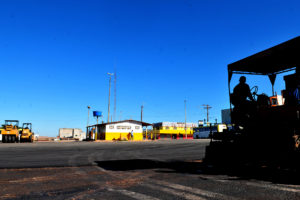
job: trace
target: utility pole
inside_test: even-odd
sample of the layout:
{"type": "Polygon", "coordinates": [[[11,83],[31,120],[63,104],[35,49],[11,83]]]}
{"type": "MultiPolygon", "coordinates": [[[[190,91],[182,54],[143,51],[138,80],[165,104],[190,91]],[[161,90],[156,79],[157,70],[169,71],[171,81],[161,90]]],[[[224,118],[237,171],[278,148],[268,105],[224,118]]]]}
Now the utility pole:
{"type": "Polygon", "coordinates": [[[187,130],[186,121],[186,100],[184,100],[185,112],[185,135],[187,140],[187,133],[186,128],[187,130]]]}
{"type": "Polygon", "coordinates": [[[142,104],[141,109],[141,123],[143,120],[143,110],[144,106],[142,104]]]}
{"type": "Polygon", "coordinates": [[[211,106],[207,104],[208,105],[203,104],[202,106],[203,106],[205,110],[206,108],[207,114],[207,123],[209,123],[209,109],[213,108],[211,106]]]}
{"type": "Polygon", "coordinates": [[[110,97],[111,83],[111,76],[115,74],[111,73],[107,73],[109,76],[109,91],[108,106],[108,116],[107,121],[109,124],[109,120],[110,108],[110,97]]]}
{"type": "Polygon", "coordinates": [[[88,110],[88,117],[87,122],[87,126],[89,126],[89,118],[90,106],[87,106],[88,110]]]}

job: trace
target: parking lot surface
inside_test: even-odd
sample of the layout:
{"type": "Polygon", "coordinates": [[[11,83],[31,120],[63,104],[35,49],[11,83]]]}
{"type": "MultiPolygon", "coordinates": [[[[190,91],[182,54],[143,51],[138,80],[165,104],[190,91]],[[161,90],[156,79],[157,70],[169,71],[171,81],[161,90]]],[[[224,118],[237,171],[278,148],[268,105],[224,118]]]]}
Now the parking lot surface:
{"type": "Polygon", "coordinates": [[[202,162],[205,155],[205,147],[209,144],[209,140],[162,140],[160,141],[130,142],[54,142],[44,143],[0,144],[0,199],[143,199],[147,200],[164,199],[292,199],[300,199],[300,183],[292,172],[271,170],[265,167],[259,169],[247,168],[242,169],[225,166],[221,167],[202,162]]]}

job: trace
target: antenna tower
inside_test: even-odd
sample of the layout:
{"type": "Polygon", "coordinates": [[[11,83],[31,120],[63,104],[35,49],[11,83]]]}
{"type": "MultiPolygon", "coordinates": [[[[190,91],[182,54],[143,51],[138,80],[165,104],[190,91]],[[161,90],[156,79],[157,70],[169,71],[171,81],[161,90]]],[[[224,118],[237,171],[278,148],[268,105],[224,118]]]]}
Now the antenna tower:
{"type": "Polygon", "coordinates": [[[113,120],[116,121],[116,106],[117,102],[116,95],[117,91],[116,87],[116,83],[117,79],[116,71],[115,69],[114,78],[114,109],[113,120]]]}

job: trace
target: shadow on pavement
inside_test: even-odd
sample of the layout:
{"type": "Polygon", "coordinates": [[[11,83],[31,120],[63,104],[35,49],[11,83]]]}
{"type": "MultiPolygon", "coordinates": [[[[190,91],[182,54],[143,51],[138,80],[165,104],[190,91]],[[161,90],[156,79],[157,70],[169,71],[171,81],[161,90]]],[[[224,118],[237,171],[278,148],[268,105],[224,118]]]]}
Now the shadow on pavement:
{"type": "Polygon", "coordinates": [[[248,164],[250,163],[236,164],[238,163],[232,164],[227,163],[225,164],[214,164],[214,165],[200,161],[166,161],[166,162],[154,160],[146,159],[134,159],[130,160],[117,160],[101,161],[97,161],[98,166],[106,170],[115,171],[124,171],[137,170],[154,169],[158,173],[186,173],[190,174],[221,175],[226,175],[231,176],[233,180],[248,180],[253,179],[265,181],[269,181],[274,183],[287,184],[293,184],[300,185],[300,175],[299,170],[293,169],[282,169],[272,166],[268,166],[264,164],[248,164]]]}

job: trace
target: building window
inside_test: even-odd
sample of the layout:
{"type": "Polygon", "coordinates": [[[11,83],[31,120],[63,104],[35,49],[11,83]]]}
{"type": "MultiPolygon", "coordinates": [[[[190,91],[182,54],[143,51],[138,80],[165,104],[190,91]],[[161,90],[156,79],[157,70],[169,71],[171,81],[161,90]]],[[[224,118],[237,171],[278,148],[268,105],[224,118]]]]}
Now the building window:
{"type": "Polygon", "coordinates": [[[140,129],[140,126],[135,126],[135,129],[140,129]]]}
{"type": "Polygon", "coordinates": [[[109,126],[109,129],[114,129],[114,126],[109,126]]]}
{"type": "Polygon", "coordinates": [[[177,127],[173,127],[173,130],[177,130],[177,127]]]}
{"type": "Polygon", "coordinates": [[[167,126],[164,128],[167,130],[169,130],[169,127],[167,126]]]}

